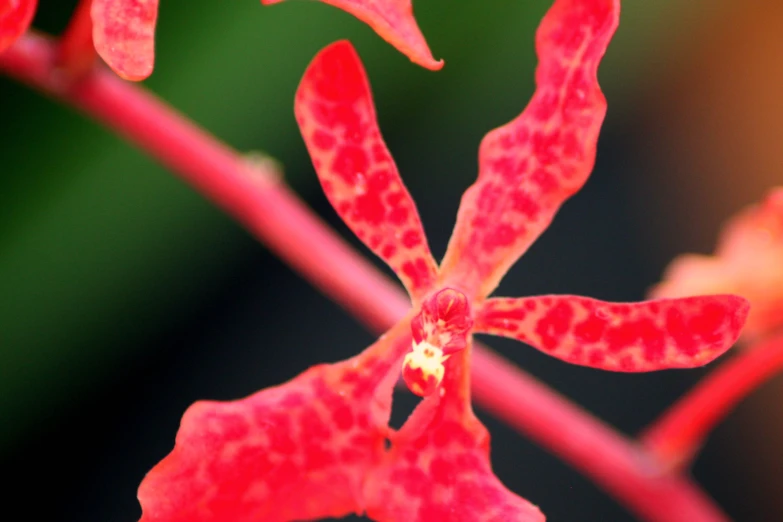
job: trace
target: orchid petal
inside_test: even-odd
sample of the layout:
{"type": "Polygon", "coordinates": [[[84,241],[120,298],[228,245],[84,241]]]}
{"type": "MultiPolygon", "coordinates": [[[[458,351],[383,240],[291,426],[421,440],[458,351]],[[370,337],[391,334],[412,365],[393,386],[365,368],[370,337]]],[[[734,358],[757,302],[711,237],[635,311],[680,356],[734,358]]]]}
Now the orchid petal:
{"type": "Polygon", "coordinates": [[[761,204],[752,206],[731,219],[724,228],[714,256],[684,255],[675,259],[667,269],[662,282],[651,292],[654,297],[677,297],[702,293],[735,293],[746,297],[752,305],[748,320],[742,334],[745,341],[760,338],[783,326],[783,187],[771,191],[761,204]]]}
{"type": "Polygon", "coordinates": [[[30,25],[35,14],[37,6],[37,0],[11,0],[0,5],[0,53],[9,47],[20,37],[26,32],[30,25]]]}
{"type": "Polygon", "coordinates": [[[315,366],[287,383],[261,391],[247,398],[231,402],[198,402],[183,415],[174,450],[147,474],[139,489],[139,498],[143,508],[142,522],[269,522],[342,516],[363,510],[362,489],[367,474],[382,458],[391,408],[392,389],[398,377],[400,361],[410,342],[407,320],[403,322],[358,356],[340,363],[315,366]]]}
{"type": "Polygon", "coordinates": [[[542,522],[546,519],[536,506],[505,488],[492,471],[489,458],[489,435],[486,429],[474,415],[470,405],[468,367],[470,346],[465,350],[452,356],[446,363],[446,376],[442,386],[443,392],[423,399],[400,430],[390,436],[391,446],[382,465],[376,468],[366,483],[365,493],[368,517],[379,522],[426,522],[437,521],[460,522],[516,521],[521,522],[542,522]]]}
{"type": "MultiPolygon", "coordinates": [[[[322,2],[346,11],[370,26],[381,37],[409,58],[412,62],[432,70],[442,69],[443,61],[434,59],[428,46],[414,18],[411,0],[321,0],[322,2]]],[[[261,0],[261,4],[268,5],[279,3],[284,0],[261,0]]]]}
{"type": "Polygon", "coordinates": [[[350,43],[343,41],[331,45],[320,52],[307,69],[296,94],[295,114],[325,194],[342,219],[371,250],[390,265],[415,300],[431,288],[437,276],[437,266],[433,258],[414,202],[401,180],[396,167],[379,131],[369,85],[362,64],[350,43]]]}
{"type": "Polygon", "coordinates": [[[152,73],[154,62],[154,37],[158,8],[158,0],[93,0],[91,11],[93,27],[93,39],[96,51],[115,73],[124,79],[136,81],[145,79],[152,73]]]}
{"type": "Polygon", "coordinates": [[[612,303],[584,297],[563,295],[522,298],[501,298],[487,300],[477,314],[474,331],[513,338],[524,342],[550,355],[570,363],[613,371],[642,372],[671,368],[689,368],[707,364],[729,349],[737,339],[748,314],[749,304],[745,299],[732,295],[718,295],[656,300],[636,303],[612,303]]]}
{"type": "Polygon", "coordinates": [[[465,193],[462,199],[454,232],[441,267],[446,283],[457,282],[472,294],[482,297],[489,295],[506,272],[548,226],[561,204],[584,185],[594,164],[597,138],[606,110],[606,103],[597,81],[597,68],[618,23],[620,0],[557,0],[544,18],[537,32],[536,45],[540,62],[536,72],[537,90],[525,111],[513,121],[487,134],[479,149],[479,178],[465,193]]]}

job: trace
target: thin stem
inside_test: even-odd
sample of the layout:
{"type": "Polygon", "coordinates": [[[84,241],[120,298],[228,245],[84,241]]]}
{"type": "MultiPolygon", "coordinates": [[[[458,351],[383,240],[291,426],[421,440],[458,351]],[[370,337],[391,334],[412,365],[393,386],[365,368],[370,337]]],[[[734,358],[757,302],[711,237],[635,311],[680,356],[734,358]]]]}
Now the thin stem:
{"type": "MultiPolygon", "coordinates": [[[[245,159],[135,84],[125,82],[99,66],[77,82],[67,83],[54,67],[54,44],[42,37],[30,33],[0,57],[0,69],[11,76],[86,112],[153,156],[235,218],[304,277],[376,331],[382,331],[405,315],[410,305],[404,293],[318,219],[293,193],[275,182],[276,174],[257,166],[252,168],[245,159]]],[[[472,366],[473,388],[477,402],[584,472],[634,512],[646,520],[664,522],[719,522],[727,519],[688,479],[658,472],[639,447],[485,347],[475,347],[472,366]]]]}
{"type": "Polygon", "coordinates": [[[0,67],[9,74],[84,111],[153,156],[240,222],[271,249],[328,295],[336,296],[342,306],[377,330],[388,326],[406,313],[409,305],[394,283],[383,277],[317,219],[295,195],[277,182],[278,174],[262,163],[246,159],[232,149],[221,143],[137,85],[125,82],[104,67],[97,67],[78,81],[70,82],[53,68],[53,44],[40,36],[28,35],[0,57],[0,67]],[[351,277],[332,277],[342,273],[351,277]]]}
{"type": "Polygon", "coordinates": [[[92,38],[92,29],[91,10],[92,0],[80,0],[66,29],[59,41],[59,50],[57,58],[57,64],[73,78],[77,78],[90,71],[97,57],[92,38]]]}
{"type": "Polygon", "coordinates": [[[644,445],[661,463],[672,468],[680,468],[688,465],[712,429],[727,416],[740,401],[783,370],[783,333],[751,346],[722,365],[702,380],[688,393],[672,406],[655,422],[646,431],[642,438],[644,445]]]}
{"type": "Polygon", "coordinates": [[[478,404],[548,449],[589,477],[642,519],[661,522],[720,521],[727,519],[705,494],[686,477],[666,472],[637,444],[521,371],[490,350],[474,350],[472,372],[474,398],[478,404]]]}

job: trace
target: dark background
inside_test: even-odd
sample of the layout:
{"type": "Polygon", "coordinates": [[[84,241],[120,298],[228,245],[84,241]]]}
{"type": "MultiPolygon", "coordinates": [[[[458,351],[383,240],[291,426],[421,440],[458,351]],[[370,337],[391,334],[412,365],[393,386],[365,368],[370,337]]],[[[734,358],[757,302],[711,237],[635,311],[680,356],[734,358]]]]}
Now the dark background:
{"type": "MultiPolygon", "coordinates": [[[[286,380],[315,362],[336,360],[355,354],[374,339],[362,326],[303,281],[228,218],[153,161],[84,117],[0,76],[0,469],[9,481],[7,506],[23,493],[37,500],[25,506],[28,519],[107,522],[137,520],[140,513],[134,492],[144,473],[171,449],[181,413],[197,399],[233,399],[286,380]]],[[[620,28],[599,74],[610,105],[594,174],[584,190],[564,206],[551,228],[506,277],[498,294],[573,293],[614,300],[640,300],[675,255],[687,251],[709,252],[722,220],[783,180],[783,37],[783,8],[778,1],[625,2],[620,28]]],[[[376,96],[381,128],[418,205],[436,257],[444,252],[461,193],[475,178],[477,145],[484,133],[518,115],[532,93],[534,29],[549,4],[545,0],[464,2],[416,0],[416,14],[435,56],[447,62],[438,74],[414,66],[362,24],[341,11],[310,1],[263,8],[256,2],[161,1],[155,71],[146,86],[240,151],[264,151],[284,164],[286,179],[325,219],[356,244],[322,196],[292,115],[293,92],[307,63],[321,47],[339,38],[351,38],[365,62],[376,96]]],[[[694,469],[696,478],[736,520],[783,520],[779,477],[783,464],[780,378],[751,397],[714,433],[694,469]]],[[[566,365],[517,343],[491,339],[491,346],[622,431],[635,434],[705,373],[708,369],[640,375],[613,374],[566,365]]],[[[512,489],[540,506],[551,521],[624,521],[633,519],[587,480],[526,439],[479,411],[493,435],[493,462],[498,475],[512,489]]],[[[42,0],[35,27],[54,33],[61,32],[76,1],[42,0]]],[[[398,418],[410,399],[402,395],[398,418]]]]}

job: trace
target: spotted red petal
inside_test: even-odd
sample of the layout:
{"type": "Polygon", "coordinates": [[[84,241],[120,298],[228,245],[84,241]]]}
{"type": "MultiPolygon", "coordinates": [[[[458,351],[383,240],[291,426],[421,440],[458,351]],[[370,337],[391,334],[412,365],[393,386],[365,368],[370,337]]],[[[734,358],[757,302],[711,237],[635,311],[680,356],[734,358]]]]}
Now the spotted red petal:
{"type": "Polygon", "coordinates": [[[184,414],[174,450],[148,473],[138,490],[143,510],[142,522],[268,522],[336,517],[363,511],[362,488],[370,468],[378,464],[383,456],[393,387],[398,377],[400,361],[410,342],[406,320],[359,356],[339,363],[314,367],[285,384],[261,391],[245,399],[232,402],[198,402],[184,414]]]}
{"type": "Polygon", "coordinates": [[[515,521],[522,522],[542,522],[546,519],[537,507],[507,489],[492,472],[489,457],[489,436],[486,429],[475,417],[470,406],[468,374],[469,349],[454,355],[447,362],[442,397],[432,396],[423,400],[399,432],[391,436],[392,446],[382,465],[375,470],[368,480],[365,492],[368,517],[379,522],[427,522],[438,521],[461,522],[515,521]]]}
{"type": "Polygon", "coordinates": [[[676,297],[701,293],[736,293],[748,298],[752,305],[747,324],[743,331],[743,339],[747,341],[761,338],[783,327],[783,186],[770,191],[763,201],[744,210],[730,220],[723,228],[715,254],[711,256],[695,255],[683,255],[674,260],[667,269],[662,282],[651,292],[654,297],[676,297]]]}
{"type": "Polygon", "coordinates": [[[518,339],[550,355],[574,364],[615,371],[639,372],[673,368],[686,368],[704,365],[725,352],[737,339],[748,315],[749,303],[743,298],[732,295],[718,295],[656,300],[636,303],[612,303],[584,297],[564,295],[523,298],[501,298],[487,300],[477,314],[474,331],[518,339]]]}
{"type": "Polygon", "coordinates": [[[4,51],[26,32],[31,23],[37,8],[37,0],[7,0],[0,3],[0,52],[4,51]]]}
{"type": "MultiPolygon", "coordinates": [[[[412,62],[432,70],[439,70],[443,65],[443,61],[434,59],[414,17],[411,0],[321,0],[322,2],[344,10],[370,26],[380,36],[408,57],[412,62]]],[[[262,4],[269,5],[278,3],[284,0],[261,0],[262,4]]]]}
{"type": "Polygon", "coordinates": [[[295,113],[301,132],[326,195],[342,219],[371,250],[387,262],[400,278],[414,299],[430,289],[436,278],[437,266],[430,251],[414,202],[401,180],[397,169],[379,131],[369,85],[360,60],[350,43],[343,41],[331,45],[320,52],[307,69],[296,94],[295,113]]]}
{"type": "Polygon", "coordinates": [[[122,78],[136,81],[145,79],[152,73],[154,62],[154,36],[158,7],[158,0],[93,0],[91,12],[93,27],[93,39],[96,51],[109,66],[122,78]]]}
{"type": "Polygon", "coordinates": [[[483,297],[490,294],[505,273],[547,227],[561,204],[584,185],[594,164],[597,137],[606,111],[606,103],[597,81],[597,68],[618,23],[620,0],[557,0],[543,20],[537,32],[536,43],[540,63],[536,72],[536,92],[524,112],[512,122],[489,133],[482,142],[479,153],[479,178],[463,195],[454,232],[441,268],[447,283],[457,282],[471,294],[483,297]]]}

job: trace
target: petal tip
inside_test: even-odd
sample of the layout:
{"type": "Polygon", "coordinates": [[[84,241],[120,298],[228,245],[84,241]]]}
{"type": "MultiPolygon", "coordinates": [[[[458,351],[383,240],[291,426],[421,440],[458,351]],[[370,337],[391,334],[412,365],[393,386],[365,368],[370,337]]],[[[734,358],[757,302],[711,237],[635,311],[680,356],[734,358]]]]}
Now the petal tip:
{"type": "MultiPolygon", "coordinates": [[[[433,71],[440,70],[444,64],[443,60],[437,60],[433,57],[428,45],[415,19],[410,0],[393,2],[385,1],[337,0],[320,0],[326,4],[331,5],[352,15],[369,26],[381,37],[416,64],[433,71]]],[[[261,0],[262,5],[270,5],[282,2],[284,0],[261,0]]]]}
{"type": "Polygon", "coordinates": [[[738,295],[729,295],[730,302],[734,312],[733,315],[734,322],[737,326],[737,336],[739,336],[740,332],[747,321],[751,308],[751,302],[747,299],[738,295]]]}
{"type": "Polygon", "coordinates": [[[360,64],[360,59],[356,50],[352,43],[348,39],[343,39],[331,43],[319,50],[311,61],[306,70],[305,75],[311,70],[317,67],[325,69],[333,67],[338,63],[343,63],[343,66],[348,66],[355,63],[360,64]]]}
{"type": "Polygon", "coordinates": [[[438,71],[442,69],[446,62],[442,59],[436,60],[431,57],[429,57],[423,60],[419,59],[412,59],[413,63],[415,63],[429,70],[434,71],[438,71]]]}
{"type": "Polygon", "coordinates": [[[93,25],[93,40],[96,52],[117,75],[126,80],[133,81],[140,81],[149,77],[153,70],[155,57],[154,43],[155,29],[157,20],[158,0],[142,2],[135,0],[121,0],[114,2],[106,0],[95,0],[91,6],[91,17],[93,25]]]}
{"type": "Polygon", "coordinates": [[[413,63],[429,70],[436,71],[442,69],[445,63],[443,59],[435,59],[421,32],[413,41],[408,41],[395,34],[387,34],[386,32],[378,30],[378,34],[405,56],[413,63]]]}
{"type": "Polygon", "coordinates": [[[36,12],[37,6],[37,0],[22,0],[21,2],[13,3],[2,9],[0,13],[0,53],[6,50],[24,34],[28,30],[36,12]]]}
{"type": "Polygon", "coordinates": [[[144,80],[148,78],[151,74],[153,70],[153,66],[145,67],[144,69],[136,70],[123,70],[119,68],[113,67],[112,64],[108,64],[111,69],[121,78],[125,80],[135,82],[139,82],[144,80]]]}

